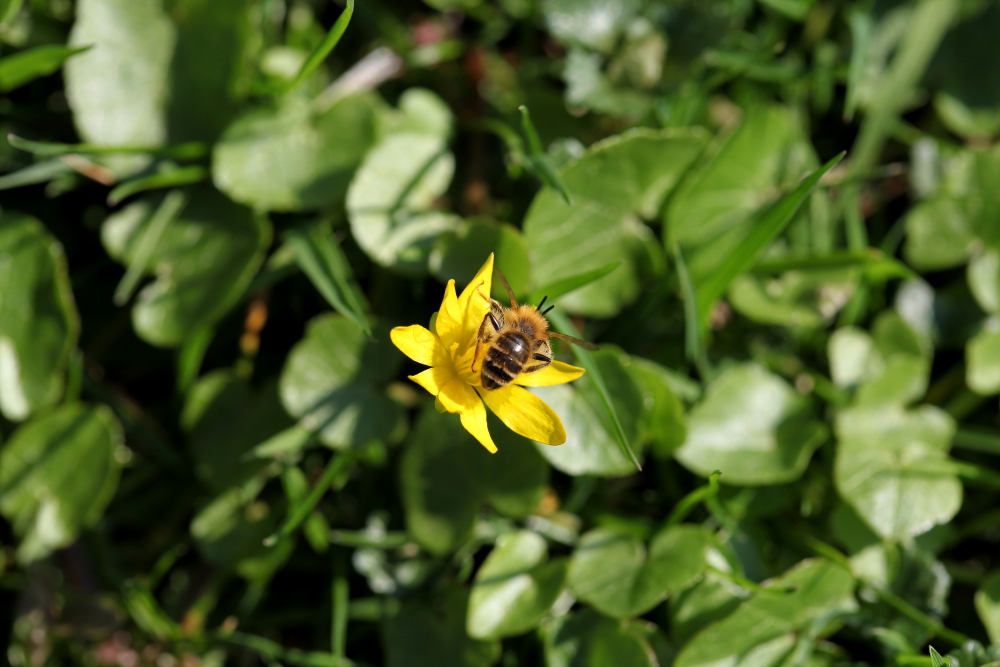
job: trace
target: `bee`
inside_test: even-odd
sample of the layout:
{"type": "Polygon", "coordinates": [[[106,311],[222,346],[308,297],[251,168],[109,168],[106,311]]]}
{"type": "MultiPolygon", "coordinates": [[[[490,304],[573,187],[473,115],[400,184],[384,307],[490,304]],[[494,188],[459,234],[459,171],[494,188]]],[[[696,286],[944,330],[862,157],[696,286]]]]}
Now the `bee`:
{"type": "Polygon", "coordinates": [[[509,297],[511,307],[504,307],[497,301],[482,295],[491,305],[479,328],[473,362],[474,367],[482,345],[487,345],[480,369],[480,383],[483,389],[491,391],[509,385],[520,375],[540,371],[552,363],[553,357],[550,339],[554,338],[564,340],[589,350],[597,350],[598,346],[583,340],[548,330],[549,324],[545,316],[554,306],[542,311],[547,296],[536,306],[518,303],[508,282],[500,271],[495,270],[509,297]]]}

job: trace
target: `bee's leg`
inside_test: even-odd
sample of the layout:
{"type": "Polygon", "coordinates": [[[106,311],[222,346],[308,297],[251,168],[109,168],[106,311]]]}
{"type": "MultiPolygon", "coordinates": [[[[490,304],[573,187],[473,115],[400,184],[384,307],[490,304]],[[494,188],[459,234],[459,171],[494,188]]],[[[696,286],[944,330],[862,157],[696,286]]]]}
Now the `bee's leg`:
{"type": "Polygon", "coordinates": [[[539,371],[549,366],[552,362],[552,358],[541,353],[535,353],[532,359],[541,363],[525,368],[523,373],[530,373],[539,371]]]}
{"type": "Polygon", "coordinates": [[[484,317],[478,330],[476,339],[477,341],[473,359],[470,368],[471,372],[475,372],[474,366],[478,357],[480,346],[487,339],[486,332],[486,326],[488,321],[497,333],[499,332],[502,326],[492,311],[484,317]]]}

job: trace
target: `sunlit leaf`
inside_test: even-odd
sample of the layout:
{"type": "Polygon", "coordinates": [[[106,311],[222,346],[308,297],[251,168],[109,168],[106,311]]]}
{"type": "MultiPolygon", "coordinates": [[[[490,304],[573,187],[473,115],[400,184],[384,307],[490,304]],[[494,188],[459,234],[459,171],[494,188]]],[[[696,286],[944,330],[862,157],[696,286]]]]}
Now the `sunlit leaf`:
{"type": "Polygon", "coordinates": [[[0,510],[21,537],[17,558],[25,563],[47,556],[53,550],[70,545],[82,529],[94,525],[100,518],[118,486],[120,464],[116,461],[115,452],[122,442],[121,426],[110,410],[102,406],[92,407],[81,404],[67,404],[22,425],[0,451],[0,510]]]}

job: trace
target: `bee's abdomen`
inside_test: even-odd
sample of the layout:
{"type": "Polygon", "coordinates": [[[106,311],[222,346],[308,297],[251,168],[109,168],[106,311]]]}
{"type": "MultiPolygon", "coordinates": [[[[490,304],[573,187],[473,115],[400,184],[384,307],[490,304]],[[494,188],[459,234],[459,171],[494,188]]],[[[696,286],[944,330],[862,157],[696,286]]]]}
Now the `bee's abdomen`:
{"type": "Polygon", "coordinates": [[[506,332],[497,337],[487,351],[483,362],[481,374],[481,383],[484,389],[493,390],[510,384],[522,371],[530,356],[530,342],[527,337],[518,332],[506,332]]]}

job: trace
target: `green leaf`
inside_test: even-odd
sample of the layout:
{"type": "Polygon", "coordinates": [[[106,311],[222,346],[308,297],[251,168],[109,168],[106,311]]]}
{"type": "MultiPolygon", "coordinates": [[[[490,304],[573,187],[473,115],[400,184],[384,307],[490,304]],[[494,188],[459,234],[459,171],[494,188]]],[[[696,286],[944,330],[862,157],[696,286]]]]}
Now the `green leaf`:
{"type": "MultiPolygon", "coordinates": [[[[476,220],[467,223],[453,233],[447,231],[438,237],[429,261],[431,273],[442,282],[452,279],[459,285],[468,284],[481,267],[483,259],[491,253],[495,254],[495,267],[503,273],[516,294],[524,294],[530,281],[530,260],[526,242],[518,229],[508,224],[476,220]]],[[[507,294],[499,280],[493,280],[491,296],[503,302],[507,302],[507,294]]]]}
{"type": "Polygon", "coordinates": [[[422,411],[408,439],[400,463],[401,495],[406,513],[407,526],[412,538],[433,554],[444,554],[455,548],[470,536],[479,507],[487,503],[503,515],[524,518],[537,504],[547,487],[548,469],[544,461],[529,443],[491,417],[488,427],[499,451],[491,455],[463,429],[457,415],[437,413],[432,407],[422,411]]]}
{"type": "Polygon", "coordinates": [[[18,13],[22,5],[24,0],[0,0],[0,26],[2,26],[6,23],[14,18],[18,13]]]}
{"type": "Polygon", "coordinates": [[[929,650],[931,661],[932,667],[949,667],[949,661],[941,656],[934,648],[933,646],[929,646],[929,650]]]}
{"type": "Polygon", "coordinates": [[[662,262],[662,255],[649,230],[639,219],[655,217],[663,201],[707,143],[705,134],[697,130],[658,131],[636,129],[595,144],[583,155],[560,168],[560,176],[574,204],[569,207],[554,190],[544,188],[535,197],[523,223],[525,239],[534,256],[545,260],[534,265],[534,279],[539,286],[552,284],[625,260],[620,269],[560,299],[559,306],[575,314],[607,317],[615,314],[638,296],[642,277],[662,262]]]}
{"type": "Polygon", "coordinates": [[[584,287],[602,278],[623,265],[625,261],[619,260],[598,268],[580,273],[566,278],[555,281],[533,290],[528,300],[533,303],[537,303],[546,296],[554,300],[577,289],[584,287]]]}
{"type": "Polygon", "coordinates": [[[832,378],[842,388],[857,388],[855,403],[872,405],[905,404],[915,401],[925,395],[930,369],[929,359],[925,356],[924,345],[910,325],[894,310],[886,310],[878,317],[873,328],[874,337],[858,329],[847,327],[837,330],[830,338],[828,348],[832,378]]]}
{"type": "Polygon", "coordinates": [[[0,217],[0,349],[0,409],[8,420],[21,421],[40,408],[51,406],[59,400],[64,390],[65,372],[78,338],[80,325],[74,303],[62,248],[37,220],[17,213],[1,212],[0,217]]]}
{"type": "Polygon", "coordinates": [[[379,102],[373,94],[347,96],[322,113],[303,100],[288,95],[277,108],[260,107],[239,118],[229,126],[213,149],[213,180],[216,186],[234,200],[256,209],[275,211],[296,211],[323,208],[343,199],[355,169],[375,139],[375,111],[379,102]]]}
{"type": "Polygon", "coordinates": [[[991,641],[995,645],[1000,645],[1000,571],[994,571],[981,583],[975,595],[975,607],[991,641]]]}
{"type": "MultiPolygon", "coordinates": [[[[157,279],[140,291],[132,313],[133,324],[139,336],[151,344],[168,347],[179,345],[198,331],[217,322],[238,300],[263,261],[264,251],[270,242],[271,228],[268,221],[231,202],[213,190],[206,188],[195,188],[190,194],[190,201],[179,218],[172,222],[157,245],[150,262],[150,269],[155,269],[157,279]]],[[[129,266],[143,258],[139,255],[140,241],[153,224],[151,201],[141,199],[107,218],[102,227],[102,241],[111,256],[129,266]]]]}
{"type": "Polygon", "coordinates": [[[457,229],[461,220],[453,214],[433,209],[434,203],[448,188],[454,172],[454,157],[447,147],[453,119],[450,110],[440,98],[425,89],[411,88],[402,95],[399,102],[399,111],[389,115],[387,130],[379,141],[368,153],[351,182],[347,197],[347,208],[354,237],[363,250],[379,264],[406,273],[426,272],[428,258],[435,238],[441,233],[457,229]]]}
{"type": "Polygon", "coordinates": [[[988,313],[995,315],[1000,314],[1000,250],[993,248],[987,248],[972,259],[967,268],[967,280],[970,289],[980,307],[988,313]]]}
{"type": "Polygon", "coordinates": [[[476,574],[470,596],[466,628],[469,636],[478,639],[497,639],[521,634],[537,626],[562,591],[566,576],[567,562],[563,559],[547,563],[547,552],[545,540],[535,532],[524,530],[501,536],[497,540],[495,546],[476,574]]]}
{"type": "Polygon", "coordinates": [[[613,0],[609,3],[602,0],[544,0],[542,7],[548,28],[554,37],[566,44],[572,44],[607,53],[612,51],[618,37],[626,28],[633,17],[638,13],[642,6],[640,0],[613,0]]]}
{"type": "Polygon", "coordinates": [[[90,47],[73,48],[61,45],[42,45],[0,59],[0,93],[5,93],[15,89],[37,78],[51,74],[58,70],[66,60],[72,56],[87,50],[90,47]]]}
{"type": "MultiPolygon", "coordinates": [[[[531,389],[560,415],[567,432],[567,442],[557,447],[539,445],[539,451],[556,468],[571,475],[588,474],[618,476],[641,470],[641,465],[631,445],[638,435],[637,427],[644,409],[643,399],[635,381],[624,369],[621,358],[612,349],[592,353],[574,346],[573,350],[577,361],[588,372],[571,387],[567,385],[531,389]]],[[[562,313],[550,313],[550,319],[557,330],[576,333],[562,313]]]]}
{"type": "MultiPolygon", "coordinates": [[[[162,145],[167,139],[166,109],[169,86],[169,70],[177,33],[159,0],[82,0],[76,4],[76,19],[69,38],[70,47],[93,46],[88,51],[68,60],[64,69],[66,95],[79,134],[87,142],[106,145],[162,145]]],[[[114,156],[106,162],[118,174],[134,173],[147,164],[148,159],[141,157],[114,156]]]]}
{"type": "Polygon", "coordinates": [[[387,332],[383,330],[372,340],[348,318],[340,315],[324,314],[313,319],[307,326],[306,335],[289,353],[280,379],[280,394],[284,406],[306,431],[317,432],[322,443],[332,448],[356,447],[373,440],[387,441],[399,438],[398,431],[402,425],[402,410],[385,393],[381,387],[393,377],[399,366],[399,355],[393,353],[387,332]]]}
{"type": "Polygon", "coordinates": [[[214,143],[238,111],[248,92],[254,57],[250,56],[256,38],[253,0],[175,0],[168,6],[177,29],[176,46],[171,64],[171,94],[168,109],[168,133],[171,141],[214,143]]]}
{"type": "Polygon", "coordinates": [[[814,451],[827,437],[826,427],[812,416],[809,400],[797,392],[780,378],[753,363],[729,367],[708,387],[703,401],[692,409],[688,421],[688,438],[675,455],[684,466],[703,477],[707,477],[717,469],[723,472],[722,481],[731,484],[753,486],[789,482],[800,477],[814,451]]]}
{"type": "Polygon", "coordinates": [[[480,641],[466,636],[465,627],[469,593],[461,587],[451,587],[430,605],[427,601],[411,600],[404,603],[399,613],[383,622],[382,635],[387,667],[491,667],[501,655],[499,642],[480,641]]]}
{"type": "Polygon", "coordinates": [[[290,554],[295,542],[288,540],[276,549],[270,549],[262,542],[276,527],[279,517],[275,509],[266,503],[256,499],[264,483],[263,478],[250,478],[242,487],[232,487],[215,498],[196,515],[190,525],[191,535],[202,557],[214,565],[224,567],[234,567],[238,573],[249,578],[266,576],[283,562],[290,554]]]}
{"type": "Polygon", "coordinates": [[[0,177],[0,191],[30,185],[49,182],[59,177],[75,171],[63,161],[58,159],[53,159],[35,163],[24,168],[10,173],[0,177]]]}
{"type": "Polygon", "coordinates": [[[613,665],[617,667],[659,667],[654,652],[643,633],[633,621],[609,619],[590,609],[583,609],[572,614],[555,619],[545,627],[543,632],[546,666],[551,667],[587,667],[601,665],[613,665]]]}
{"type": "Polygon", "coordinates": [[[107,201],[109,206],[116,206],[125,199],[135,194],[156,189],[177,187],[194,184],[207,179],[210,174],[206,168],[199,166],[189,166],[164,170],[152,175],[129,180],[116,187],[108,194],[107,201]]]}
{"type": "MultiPolygon", "coordinates": [[[[669,599],[668,606],[671,630],[679,637],[691,637],[709,624],[730,614],[743,600],[744,592],[721,574],[709,568],[700,581],[669,599]]],[[[716,551],[715,557],[721,557],[716,551]]]]}
{"type": "Polygon", "coordinates": [[[711,309],[717,299],[721,298],[734,278],[749,270],[763,252],[784,229],[824,174],[833,168],[844,157],[841,153],[804,179],[794,190],[785,195],[754,218],[749,232],[743,239],[741,244],[724,257],[715,270],[698,285],[698,308],[699,320],[703,326],[707,325],[711,309]]]}
{"type": "Polygon", "coordinates": [[[201,142],[191,142],[168,146],[113,146],[90,144],[70,144],[28,140],[9,133],[7,137],[10,144],[15,147],[38,156],[58,156],[76,153],[99,155],[124,154],[148,154],[166,158],[185,160],[191,160],[203,157],[207,154],[207,147],[201,142]]]}
{"type": "Polygon", "coordinates": [[[795,20],[801,21],[807,17],[816,0],[757,0],[761,3],[795,20]]]}
{"type": "Polygon", "coordinates": [[[529,111],[524,104],[518,107],[521,114],[522,129],[527,139],[529,153],[524,159],[524,166],[537,177],[547,186],[558,192],[567,205],[572,205],[570,196],[560,178],[553,160],[543,149],[539,135],[531,119],[529,111]]]}
{"type": "Polygon", "coordinates": [[[285,241],[294,255],[299,266],[307,275],[317,289],[337,312],[348,318],[370,337],[371,330],[368,324],[360,290],[357,285],[351,278],[350,266],[339,245],[333,237],[329,225],[321,222],[310,226],[305,230],[295,229],[287,231],[284,235],[285,241]]]}
{"type": "MultiPolygon", "coordinates": [[[[795,118],[786,107],[770,106],[751,109],[742,124],[728,137],[715,154],[702,167],[685,178],[669,201],[664,216],[666,227],[665,242],[668,248],[679,242],[686,251],[714,240],[738,227],[763,206],[775,200],[779,193],[775,188],[782,183],[783,169],[792,145],[801,138],[795,118]]],[[[697,270],[699,263],[692,258],[691,264],[697,283],[708,273],[697,270]]],[[[725,255],[712,259],[713,267],[725,255]]]]}
{"type": "Polygon", "coordinates": [[[327,33],[321,43],[316,47],[303,64],[298,73],[289,86],[288,90],[290,91],[296,88],[318,68],[341,39],[349,24],[354,11],[354,0],[347,0],[346,6],[337,20],[327,33]]]}
{"type": "Polygon", "coordinates": [[[675,661],[676,667],[699,667],[723,662],[735,665],[770,664],[794,646],[792,633],[809,628],[816,621],[855,611],[857,607],[853,594],[855,583],[851,574],[836,564],[820,559],[806,559],[783,575],[764,585],[777,591],[756,593],[723,619],[713,623],[698,633],[682,648],[675,661]],[[792,589],[791,593],[780,591],[792,589]],[[765,656],[772,656],[767,662],[765,656]]]}
{"type": "Polygon", "coordinates": [[[626,366],[626,370],[636,382],[642,395],[642,401],[645,408],[641,425],[642,439],[650,441],[652,454],[657,458],[664,459],[671,457],[676,449],[680,447],[686,439],[687,435],[686,417],[684,407],[672,388],[673,379],[668,370],[654,362],[631,355],[626,366]]]}
{"type": "Polygon", "coordinates": [[[706,569],[706,552],[713,542],[711,534],[698,526],[680,525],[667,528],[654,535],[648,547],[626,531],[612,528],[599,528],[583,535],[573,553],[569,573],[569,585],[578,598],[590,604],[603,613],[618,618],[628,618],[640,615],[651,609],[669,596],[677,593],[694,583],[706,569]]]}
{"type": "Polygon", "coordinates": [[[255,392],[230,370],[216,370],[200,378],[187,394],[179,423],[187,435],[195,474],[212,492],[219,493],[233,486],[242,484],[264,466],[265,462],[258,459],[247,460],[244,455],[266,436],[279,432],[290,423],[278,399],[276,383],[269,382],[255,392]]]}
{"type": "Polygon", "coordinates": [[[962,484],[945,463],[955,427],[951,418],[941,410],[927,404],[909,412],[899,404],[876,407],[863,406],[844,411],[838,416],[836,429],[838,441],[834,480],[841,497],[850,504],[877,534],[885,538],[904,539],[921,534],[935,525],[947,522],[957,513],[962,501],[962,484]]]}
{"type": "Polygon", "coordinates": [[[0,451],[0,510],[21,537],[17,558],[23,563],[46,557],[54,550],[72,544],[83,528],[95,525],[117,489],[120,471],[114,452],[122,443],[121,425],[108,408],[101,406],[93,407],[81,404],[66,404],[22,425],[0,451]]]}
{"type": "Polygon", "coordinates": [[[186,197],[179,191],[172,191],[165,196],[136,241],[131,261],[125,274],[116,289],[113,299],[116,305],[122,306],[130,300],[139,283],[149,268],[151,259],[161,243],[169,225],[176,220],[187,203],[186,197]]]}

